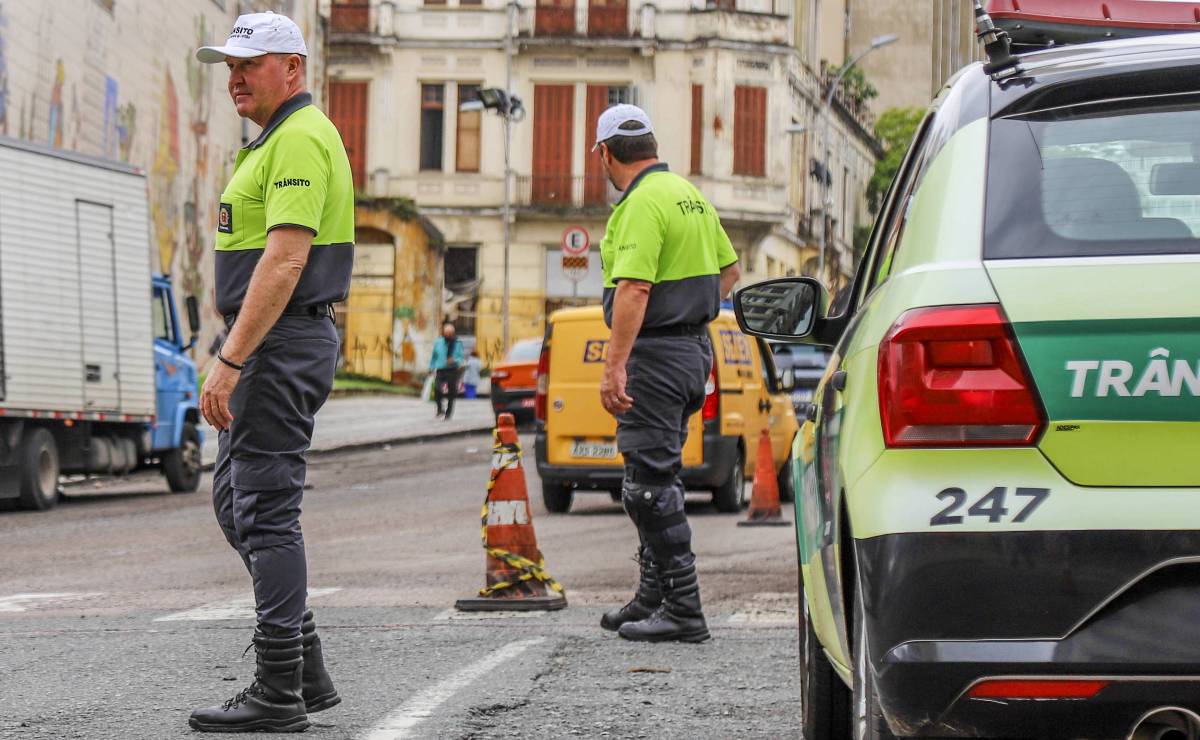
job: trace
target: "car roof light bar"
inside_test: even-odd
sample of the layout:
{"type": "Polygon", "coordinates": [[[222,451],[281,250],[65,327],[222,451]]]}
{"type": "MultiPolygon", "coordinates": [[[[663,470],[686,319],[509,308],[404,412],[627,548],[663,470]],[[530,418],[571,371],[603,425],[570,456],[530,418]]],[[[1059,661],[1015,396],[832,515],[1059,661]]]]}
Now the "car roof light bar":
{"type": "Polygon", "coordinates": [[[983,5],[982,0],[973,0],[976,23],[977,37],[982,44],[988,60],[983,67],[985,73],[998,80],[1019,74],[1022,70],[1019,64],[1019,58],[1012,53],[1010,36],[1004,30],[997,28],[983,5]]]}

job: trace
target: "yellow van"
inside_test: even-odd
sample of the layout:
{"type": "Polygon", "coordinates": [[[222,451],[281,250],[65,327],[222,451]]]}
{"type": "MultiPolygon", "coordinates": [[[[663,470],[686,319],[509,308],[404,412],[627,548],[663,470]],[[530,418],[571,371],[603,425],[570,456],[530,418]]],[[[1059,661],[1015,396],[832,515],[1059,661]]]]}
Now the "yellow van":
{"type": "MultiPolygon", "coordinates": [[[[539,363],[535,407],[537,422],[535,453],[545,506],[552,512],[568,512],[576,490],[609,491],[615,501],[620,499],[624,466],[616,445],[616,421],[600,404],[599,387],[610,334],[599,306],[558,310],[550,316],[539,363]]],[[[715,507],[724,512],[737,512],[748,502],[745,481],[753,475],[761,429],[769,428],[777,477],[781,482],[781,496],[790,496],[790,477],[787,462],[798,424],[789,394],[779,386],[771,356],[764,343],[741,333],[732,312],[724,311],[708,327],[715,357],[704,408],[690,419],[688,440],[682,451],[683,467],[680,477],[688,490],[712,490],[715,507]]]]}

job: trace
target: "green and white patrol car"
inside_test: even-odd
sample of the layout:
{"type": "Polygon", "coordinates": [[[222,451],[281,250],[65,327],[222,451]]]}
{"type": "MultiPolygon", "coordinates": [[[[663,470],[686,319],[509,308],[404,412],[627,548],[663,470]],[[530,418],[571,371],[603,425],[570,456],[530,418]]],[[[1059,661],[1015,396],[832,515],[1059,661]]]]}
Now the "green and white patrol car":
{"type": "Polygon", "coordinates": [[[802,574],[802,707],[805,738],[976,737],[1064,738],[1197,737],[1200,720],[1200,33],[1070,46],[1021,56],[1019,68],[996,80],[977,63],[956,75],[932,106],[888,195],[853,283],[845,313],[828,315],[830,302],[815,279],[789,278],[746,287],[735,299],[743,331],[764,337],[837,347],[793,450],[797,530],[802,574]]]}

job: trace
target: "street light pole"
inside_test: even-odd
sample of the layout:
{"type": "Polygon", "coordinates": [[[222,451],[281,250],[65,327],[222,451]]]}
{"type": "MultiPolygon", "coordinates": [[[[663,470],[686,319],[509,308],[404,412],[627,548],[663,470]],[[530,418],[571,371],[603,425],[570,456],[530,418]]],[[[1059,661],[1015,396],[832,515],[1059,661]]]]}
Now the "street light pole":
{"type": "MultiPolygon", "coordinates": [[[[511,181],[512,177],[510,161],[511,135],[511,108],[503,112],[503,129],[504,143],[503,147],[504,167],[503,199],[502,206],[503,232],[503,281],[501,310],[502,326],[502,353],[507,353],[510,343],[510,262],[511,240],[511,181]]],[[[505,33],[505,48],[506,74],[505,91],[510,94],[512,89],[513,29],[517,5],[515,1],[508,4],[507,21],[505,33]]]]}
{"type": "Polygon", "coordinates": [[[829,163],[831,152],[828,141],[828,129],[832,100],[846,74],[861,60],[875,50],[899,40],[896,34],[888,34],[872,39],[870,46],[853,57],[845,64],[830,86],[824,99],[821,111],[821,133],[820,137],[823,155],[822,170],[820,174],[822,198],[821,212],[822,220],[819,243],[817,279],[825,283],[825,257],[829,217],[829,210],[832,205],[832,193],[830,189],[832,182],[832,171],[829,163]]]}

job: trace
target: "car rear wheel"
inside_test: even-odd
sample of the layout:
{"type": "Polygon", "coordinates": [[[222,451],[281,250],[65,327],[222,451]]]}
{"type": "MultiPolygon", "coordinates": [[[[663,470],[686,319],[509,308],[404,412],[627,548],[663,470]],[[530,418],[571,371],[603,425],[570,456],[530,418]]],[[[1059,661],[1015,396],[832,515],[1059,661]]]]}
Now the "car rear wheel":
{"type": "Polygon", "coordinates": [[[20,482],[18,504],[22,509],[33,510],[46,510],[54,507],[58,500],[59,457],[56,444],[52,434],[47,429],[35,428],[28,432],[21,444],[19,458],[20,482]]]}
{"type": "Polygon", "coordinates": [[[841,740],[849,736],[850,692],[843,682],[836,676],[823,651],[810,621],[808,605],[801,583],[799,629],[802,642],[800,652],[801,734],[802,740],[841,740]]]}
{"type": "Polygon", "coordinates": [[[565,513],[569,511],[573,501],[574,489],[569,485],[542,481],[542,493],[544,505],[550,512],[559,513],[565,513]]]}
{"type": "Polygon", "coordinates": [[[861,588],[856,588],[854,603],[854,639],[853,650],[854,672],[854,685],[851,709],[851,726],[853,740],[895,740],[895,736],[890,730],[879,703],[874,675],[868,659],[868,645],[861,588]]]}
{"type": "Polygon", "coordinates": [[[745,453],[739,448],[733,467],[726,482],[713,491],[713,501],[715,506],[719,511],[727,513],[735,513],[740,511],[746,503],[745,490],[745,453]]]}

